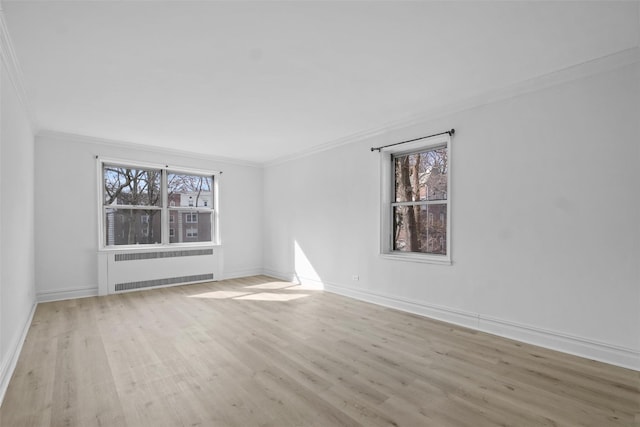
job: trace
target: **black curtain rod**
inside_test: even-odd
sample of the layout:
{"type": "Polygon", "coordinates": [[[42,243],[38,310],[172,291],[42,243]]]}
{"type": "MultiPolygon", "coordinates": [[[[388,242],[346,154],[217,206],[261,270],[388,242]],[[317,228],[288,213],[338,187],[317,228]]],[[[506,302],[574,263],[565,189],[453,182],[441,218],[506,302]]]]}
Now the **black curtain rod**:
{"type": "Polygon", "coordinates": [[[371,151],[381,151],[381,149],[389,147],[407,143],[416,141],[441,135],[448,134],[451,136],[455,134],[455,129],[450,129],[452,130],[431,135],[421,137],[413,139],[395,143],[382,146],[378,147],[371,147],[371,151]]]}

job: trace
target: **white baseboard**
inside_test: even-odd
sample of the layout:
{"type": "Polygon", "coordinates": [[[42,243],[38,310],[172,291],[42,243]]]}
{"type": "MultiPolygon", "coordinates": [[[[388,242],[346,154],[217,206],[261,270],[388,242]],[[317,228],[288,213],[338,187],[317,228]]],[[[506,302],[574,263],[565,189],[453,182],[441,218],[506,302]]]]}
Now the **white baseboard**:
{"type": "MultiPolygon", "coordinates": [[[[329,292],[431,318],[527,343],[619,366],[640,371],[640,351],[558,332],[521,324],[480,314],[401,298],[360,289],[351,288],[336,284],[297,276],[294,272],[285,272],[268,269],[253,269],[224,274],[224,279],[238,278],[259,275],[264,275],[317,289],[323,289],[329,292]]],[[[84,288],[68,289],[36,293],[38,302],[44,302],[95,296],[99,295],[97,286],[84,288]]]]}
{"type": "Polygon", "coordinates": [[[240,278],[253,276],[262,275],[265,271],[261,268],[257,268],[255,269],[251,269],[231,272],[229,273],[225,272],[222,276],[222,280],[240,278]]]}
{"type": "Polygon", "coordinates": [[[486,316],[480,316],[479,330],[496,335],[578,356],[603,362],[622,367],[640,371],[640,351],[559,332],[528,326],[486,316]]]}
{"type": "MultiPolygon", "coordinates": [[[[99,296],[99,286],[97,285],[78,288],[74,288],[58,289],[50,291],[39,291],[35,294],[38,302],[49,302],[88,297],[99,296]]],[[[264,269],[252,269],[227,273],[221,276],[221,280],[230,279],[260,275],[264,273],[264,269]]],[[[168,285],[172,287],[176,285],[168,285]]]]}
{"type": "Polygon", "coordinates": [[[325,282],[324,289],[329,292],[439,320],[507,338],[614,365],[640,371],[640,351],[558,332],[516,323],[483,315],[425,303],[372,292],[367,290],[350,288],[335,284],[325,282]]]}
{"type": "Polygon", "coordinates": [[[325,290],[327,291],[356,299],[415,314],[447,322],[474,329],[478,329],[478,316],[472,313],[434,305],[429,305],[405,299],[371,292],[366,290],[349,288],[335,284],[325,284],[325,290]]]}
{"type": "Polygon", "coordinates": [[[282,272],[266,268],[262,270],[262,274],[274,278],[294,283],[300,283],[294,272],[282,272]]]}
{"type": "Polygon", "coordinates": [[[318,279],[301,276],[294,272],[286,273],[268,269],[263,269],[263,273],[261,274],[271,277],[296,284],[301,286],[302,288],[312,290],[324,290],[325,286],[324,282],[318,279]]]}
{"type": "Polygon", "coordinates": [[[0,367],[0,406],[1,406],[10,381],[17,364],[18,359],[31,324],[37,305],[38,304],[34,302],[27,320],[23,326],[21,334],[11,343],[9,348],[8,357],[0,367]]]}
{"type": "Polygon", "coordinates": [[[98,296],[98,285],[86,287],[78,288],[59,289],[54,291],[39,291],[35,294],[38,302],[48,302],[89,297],[98,296]]]}

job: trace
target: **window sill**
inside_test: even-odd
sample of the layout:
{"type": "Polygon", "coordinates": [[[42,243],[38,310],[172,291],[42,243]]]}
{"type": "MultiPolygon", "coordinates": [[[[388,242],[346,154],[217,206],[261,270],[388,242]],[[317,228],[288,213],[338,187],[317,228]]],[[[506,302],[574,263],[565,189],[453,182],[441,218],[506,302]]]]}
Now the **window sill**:
{"type": "Polygon", "coordinates": [[[381,258],[400,261],[431,264],[444,265],[452,265],[451,259],[445,256],[440,256],[426,255],[414,253],[405,253],[395,252],[393,253],[381,253],[380,256],[381,258]]]}
{"type": "Polygon", "coordinates": [[[201,243],[188,243],[164,245],[160,244],[129,245],[99,248],[97,252],[141,252],[164,251],[178,250],[183,249],[196,248],[200,249],[205,248],[218,248],[223,245],[210,242],[205,242],[201,243]]]}

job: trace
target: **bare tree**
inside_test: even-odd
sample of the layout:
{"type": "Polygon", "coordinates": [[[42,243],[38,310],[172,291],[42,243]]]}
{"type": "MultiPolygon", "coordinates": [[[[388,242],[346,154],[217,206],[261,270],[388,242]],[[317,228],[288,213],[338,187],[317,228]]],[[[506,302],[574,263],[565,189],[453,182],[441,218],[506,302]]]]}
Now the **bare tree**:
{"type": "Polygon", "coordinates": [[[155,240],[152,225],[159,211],[151,209],[144,210],[132,207],[149,206],[158,206],[160,194],[160,171],[117,167],[118,166],[106,166],[103,172],[105,193],[104,205],[131,206],[131,210],[119,208],[119,213],[125,224],[122,225],[122,230],[127,232],[126,244],[143,243],[151,243],[155,240]],[[146,230],[146,233],[141,233],[140,242],[136,242],[137,226],[136,221],[141,213],[147,216],[148,220],[146,224],[141,223],[140,227],[146,230]]]}
{"type": "MultiPolygon", "coordinates": [[[[448,169],[446,148],[439,148],[422,152],[414,153],[395,158],[395,192],[396,202],[418,202],[444,200],[447,198],[447,177],[448,169]]],[[[446,222],[440,220],[445,205],[437,203],[418,203],[411,205],[399,206],[394,216],[395,224],[394,241],[399,249],[415,252],[425,252],[440,251],[446,241],[446,222]],[[433,219],[436,214],[438,219],[433,219]]]]}
{"type": "MultiPolygon", "coordinates": [[[[397,166],[396,170],[399,175],[398,185],[396,189],[397,194],[401,195],[403,201],[414,201],[414,190],[411,184],[411,173],[416,170],[411,164],[411,156],[404,156],[397,159],[397,166]]],[[[414,206],[406,206],[406,222],[404,226],[407,236],[408,251],[415,251],[419,250],[419,238],[418,223],[415,211],[414,206]]],[[[417,176],[416,172],[413,176],[417,176]]]]}
{"type": "Polygon", "coordinates": [[[200,197],[203,192],[211,192],[212,179],[209,177],[195,175],[173,174],[169,174],[168,188],[169,190],[169,197],[175,194],[190,193],[195,193],[195,202],[194,206],[198,206],[200,197]]]}

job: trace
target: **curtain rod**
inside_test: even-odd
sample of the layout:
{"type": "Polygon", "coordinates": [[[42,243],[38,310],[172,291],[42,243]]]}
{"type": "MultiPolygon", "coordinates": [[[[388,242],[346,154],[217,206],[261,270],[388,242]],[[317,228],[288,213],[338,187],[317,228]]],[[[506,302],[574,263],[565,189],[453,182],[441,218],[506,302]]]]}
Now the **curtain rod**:
{"type": "Polygon", "coordinates": [[[371,147],[371,151],[381,151],[381,149],[389,147],[407,143],[416,141],[441,135],[448,134],[451,136],[455,134],[455,129],[451,129],[451,130],[431,135],[421,137],[413,139],[395,143],[382,146],[378,147],[371,147]]]}

